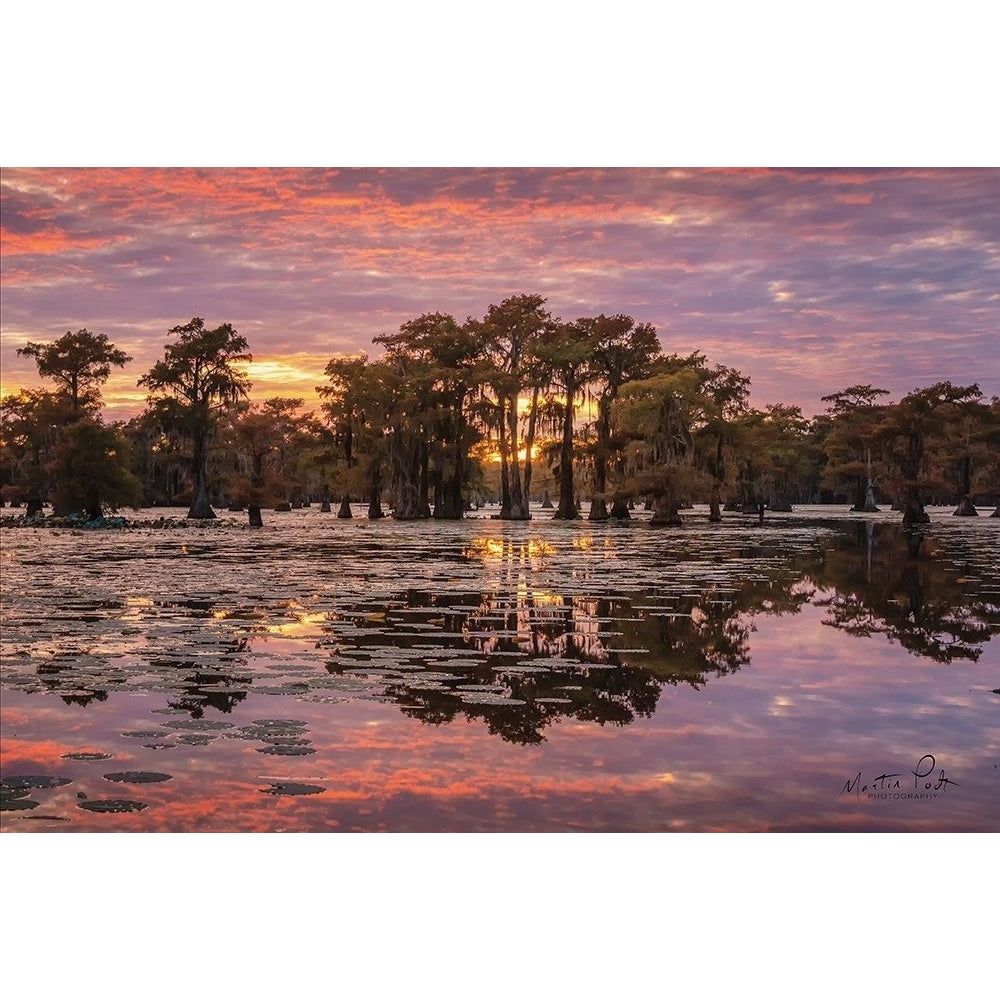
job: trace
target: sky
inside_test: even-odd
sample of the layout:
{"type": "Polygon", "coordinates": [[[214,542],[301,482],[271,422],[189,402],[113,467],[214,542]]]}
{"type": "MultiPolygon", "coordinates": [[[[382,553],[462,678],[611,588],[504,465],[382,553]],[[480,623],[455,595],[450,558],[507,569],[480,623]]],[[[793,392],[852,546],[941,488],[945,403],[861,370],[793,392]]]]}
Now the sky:
{"type": "Polygon", "coordinates": [[[253,397],[300,396],[311,406],[327,360],[346,353],[380,354],[372,339],[425,312],[449,312],[461,321],[516,293],[541,293],[553,315],[565,319],[622,312],[656,327],[665,352],[703,351],[711,362],[736,367],[751,378],[751,404],[790,403],[810,416],[826,408],[820,397],[860,382],[888,389],[893,399],[933,381],[976,382],[987,396],[1000,393],[1000,169],[990,168],[389,168],[45,168],[2,170],[2,393],[39,383],[33,359],[15,354],[27,342],[49,342],[80,327],[105,334],[135,359],[105,386],[106,417],[124,419],[143,409],[144,395],[135,383],[162,354],[170,329],[199,315],[211,326],[230,321],[250,342],[253,397]]]}

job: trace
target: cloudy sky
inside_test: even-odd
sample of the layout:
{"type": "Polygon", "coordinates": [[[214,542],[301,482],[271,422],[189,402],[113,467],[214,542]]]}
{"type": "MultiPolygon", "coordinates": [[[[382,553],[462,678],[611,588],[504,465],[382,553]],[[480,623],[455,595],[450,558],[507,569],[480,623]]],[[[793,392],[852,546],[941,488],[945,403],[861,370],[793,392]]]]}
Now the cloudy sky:
{"type": "Polygon", "coordinates": [[[4,169],[2,176],[2,393],[38,382],[32,361],[15,353],[28,340],[45,342],[82,327],[105,333],[135,360],[105,388],[108,416],[130,416],[144,403],[135,381],[160,357],[170,328],[200,315],[211,325],[230,321],[252,344],[254,395],[312,396],[327,361],[337,354],[376,350],[371,339],[426,311],[447,311],[463,321],[513,293],[538,292],[562,319],[619,311],[656,326],[666,351],[703,350],[711,361],[737,367],[752,378],[752,403],[795,402],[808,416],[825,408],[819,397],[858,382],[871,382],[898,396],[933,381],[978,382],[986,394],[1000,394],[1000,169],[403,169],[46,169],[4,169]]]}

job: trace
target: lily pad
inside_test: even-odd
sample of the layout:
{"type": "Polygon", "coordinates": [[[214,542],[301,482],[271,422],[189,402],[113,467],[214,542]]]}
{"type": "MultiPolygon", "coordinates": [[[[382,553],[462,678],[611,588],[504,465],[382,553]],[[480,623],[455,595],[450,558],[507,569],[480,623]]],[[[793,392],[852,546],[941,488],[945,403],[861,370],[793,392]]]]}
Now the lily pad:
{"type": "Polygon", "coordinates": [[[128,731],[124,731],[120,734],[124,737],[147,739],[155,738],[163,735],[162,730],[132,730],[128,731]]]}
{"type": "Polygon", "coordinates": [[[32,788],[42,789],[59,787],[71,783],[71,779],[62,777],[34,775],[22,775],[20,776],[11,776],[3,779],[2,785],[7,788],[19,789],[32,788]]]}
{"type": "Polygon", "coordinates": [[[274,783],[268,788],[259,790],[262,792],[274,795],[309,795],[321,793],[326,789],[322,786],[308,784],[285,782],[274,783]]]}
{"type": "Polygon", "coordinates": [[[151,783],[171,780],[172,775],[160,772],[142,771],[124,771],[105,774],[104,778],[111,781],[129,783],[151,783]]]}
{"type": "Polygon", "coordinates": [[[121,799],[99,799],[97,800],[89,800],[79,803],[80,808],[99,813],[121,813],[138,811],[147,808],[147,804],[133,800],[121,799]]]}
{"type": "MultiPolygon", "coordinates": [[[[209,731],[233,728],[234,723],[213,720],[197,719],[182,720],[167,722],[163,724],[167,728],[198,731],[209,731]]],[[[153,735],[162,735],[158,733],[153,735]]]]}
{"type": "Polygon", "coordinates": [[[67,759],[81,761],[97,761],[111,759],[113,755],[109,753],[95,752],[72,752],[61,755],[62,759],[67,759]]]}
{"type": "Polygon", "coordinates": [[[30,791],[29,787],[17,788],[12,788],[0,785],[0,801],[5,801],[27,797],[30,791]]]}
{"type": "Polygon", "coordinates": [[[276,727],[285,728],[307,728],[307,723],[298,720],[284,719],[261,719],[259,720],[253,720],[252,724],[257,727],[268,728],[276,727]]]}
{"type": "Polygon", "coordinates": [[[312,754],[316,752],[312,747],[302,746],[268,745],[268,746],[256,748],[257,752],[278,755],[303,755],[312,754]]]}
{"type": "Polygon", "coordinates": [[[3,797],[0,801],[0,811],[11,811],[28,810],[36,808],[40,803],[31,799],[23,798],[9,799],[3,797]]]}

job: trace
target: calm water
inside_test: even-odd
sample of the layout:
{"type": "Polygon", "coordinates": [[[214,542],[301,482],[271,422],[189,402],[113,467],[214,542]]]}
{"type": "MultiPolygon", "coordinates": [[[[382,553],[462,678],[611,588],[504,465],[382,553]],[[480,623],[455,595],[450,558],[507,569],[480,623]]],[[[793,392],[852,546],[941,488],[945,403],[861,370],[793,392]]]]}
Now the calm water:
{"type": "Polygon", "coordinates": [[[839,508],[808,508],[770,517],[764,529],[738,515],[716,527],[698,507],[683,530],[651,530],[641,518],[624,525],[552,522],[544,513],[526,525],[476,518],[448,524],[344,521],[315,509],[266,514],[264,530],[246,530],[243,515],[221,514],[218,527],[105,531],[5,529],[2,536],[2,830],[9,831],[702,831],[827,830],[996,831],[1000,824],[1000,519],[959,519],[940,509],[919,536],[902,532],[897,514],[847,515],[839,508]]]}

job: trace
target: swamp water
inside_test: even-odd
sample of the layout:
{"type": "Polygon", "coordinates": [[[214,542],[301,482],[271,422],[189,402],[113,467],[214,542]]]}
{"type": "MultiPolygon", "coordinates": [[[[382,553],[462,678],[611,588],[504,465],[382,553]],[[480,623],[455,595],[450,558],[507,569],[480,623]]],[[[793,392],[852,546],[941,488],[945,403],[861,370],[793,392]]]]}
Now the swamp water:
{"type": "MultiPolygon", "coordinates": [[[[683,529],[650,529],[641,516],[624,524],[561,523],[539,511],[530,523],[504,523],[482,515],[451,523],[342,520],[314,509],[265,514],[265,528],[249,531],[243,515],[224,514],[209,528],[2,529],[2,758],[0,762],[0,830],[9,831],[996,831],[1000,817],[1000,519],[955,517],[940,508],[917,534],[902,531],[898,514],[848,515],[840,508],[804,508],[757,523],[735,514],[712,526],[703,507],[689,512],[683,529]]],[[[164,512],[134,513],[137,523],[164,512]]]]}

